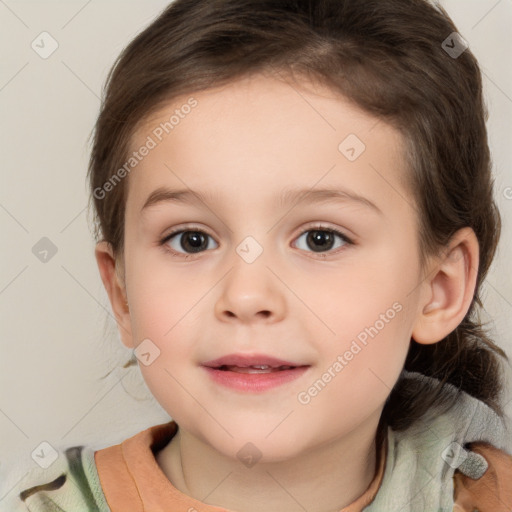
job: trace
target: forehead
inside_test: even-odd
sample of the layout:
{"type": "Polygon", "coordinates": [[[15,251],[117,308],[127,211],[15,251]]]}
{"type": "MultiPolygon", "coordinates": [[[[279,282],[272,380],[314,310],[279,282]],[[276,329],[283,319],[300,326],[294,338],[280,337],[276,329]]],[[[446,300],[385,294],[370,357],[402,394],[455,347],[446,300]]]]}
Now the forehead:
{"type": "MultiPolygon", "coordinates": [[[[345,129],[347,122],[353,131],[363,133],[369,128],[373,128],[378,120],[365,112],[337,91],[321,83],[286,75],[269,76],[259,73],[242,78],[221,86],[176,97],[163,104],[154,112],[142,119],[132,138],[132,146],[136,146],[147,134],[152,132],[161,122],[169,121],[173,113],[178,114],[175,118],[171,131],[174,136],[187,128],[175,129],[179,124],[188,126],[191,122],[183,123],[188,117],[198,119],[202,122],[206,122],[216,130],[224,125],[237,122],[244,126],[246,132],[250,133],[251,127],[264,122],[269,133],[274,127],[280,129],[287,128],[281,135],[291,131],[304,129],[304,123],[311,124],[311,130],[324,129],[326,133],[345,129]],[[186,105],[194,99],[197,105],[190,110],[186,105]],[[281,121],[280,126],[275,125],[277,118],[281,121]],[[184,116],[181,110],[186,110],[184,116]]],[[[195,124],[194,131],[198,131],[195,124]]]]}
{"type": "Polygon", "coordinates": [[[210,190],[217,195],[246,191],[245,200],[257,199],[257,191],[288,188],[292,185],[314,187],[316,183],[323,185],[345,185],[356,192],[364,190],[379,200],[404,201],[408,182],[401,135],[389,125],[366,113],[338,93],[317,83],[292,81],[259,75],[254,75],[223,86],[177,97],[146,118],[132,137],[131,151],[136,151],[151,138],[154,146],[130,175],[129,199],[139,204],[150,191],[163,184],[210,190]]]}

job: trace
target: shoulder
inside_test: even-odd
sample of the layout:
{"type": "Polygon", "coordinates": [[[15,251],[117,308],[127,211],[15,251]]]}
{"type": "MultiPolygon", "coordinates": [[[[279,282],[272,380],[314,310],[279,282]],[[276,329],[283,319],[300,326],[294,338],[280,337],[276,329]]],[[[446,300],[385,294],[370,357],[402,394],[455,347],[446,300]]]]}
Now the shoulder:
{"type": "MultiPolygon", "coordinates": [[[[407,438],[410,442],[419,444],[430,443],[439,445],[449,441],[453,449],[456,443],[462,447],[471,443],[483,443],[494,447],[506,453],[512,453],[512,426],[506,418],[502,418],[491,408],[487,404],[450,384],[444,384],[443,388],[444,392],[443,402],[432,407],[414,424],[403,432],[396,432],[397,438],[407,438]]],[[[419,380],[423,386],[435,386],[439,384],[439,380],[413,372],[404,372],[406,378],[419,380]]]]}
{"type": "Polygon", "coordinates": [[[483,402],[468,394],[450,385],[445,385],[456,400],[452,406],[445,410],[434,408],[410,433],[418,442],[418,446],[435,446],[434,455],[439,460],[439,454],[442,461],[438,475],[444,475],[445,481],[452,484],[451,491],[456,511],[505,512],[512,512],[512,436],[510,423],[483,402]]]}
{"type": "Polygon", "coordinates": [[[0,503],[0,512],[110,512],[102,491],[95,463],[95,451],[86,446],[74,446],[56,452],[57,456],[56,460],[46,468],[32,466],[15,486],[5,492],[9,492],[0,503]]]}
{"type": "MultiPolygon", "coordinates": [[[[491,512],[512,511],[512,442],[511,425],[483,402],[445,383],[444,402],[432,407],[419,420],[403,431],[388,429],[388,451],[384,479],[371,510],[379,511],[404,510],[468,511],[491,512]],[[484,507],[473,506],[470,496],[470,491],[483,501],[484,507]],[[498,503],[504,503],[500,510],[490,498],[497,495],[498,503]]],[[[440,381],[412,372],[405,372],[405,378],[419,380],[421,386],[437,386],[440,381]]]]}
{"type": "Polygon", "coordinates": [[[512,455],[504,450],[499,449],[488,443],[482,442],[474,442],[467,445],[468,455],[454,474],[454,498],[460,512],[472,512],[476,510],[483,512],[510,512],[512,508],[512,455]],[[475,462],[467,464],[472,458],[475,462]]]}

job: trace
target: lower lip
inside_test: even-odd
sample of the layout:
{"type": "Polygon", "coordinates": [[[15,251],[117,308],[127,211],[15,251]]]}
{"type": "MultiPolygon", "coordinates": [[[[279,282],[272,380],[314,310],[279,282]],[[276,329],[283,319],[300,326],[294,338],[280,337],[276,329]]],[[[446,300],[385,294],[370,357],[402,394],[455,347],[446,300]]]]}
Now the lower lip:
{"type": "Polygon", "coordinates": [[[208,373],[213,380],[217,383],[236,390],[247,392],[256,392],[265,391],[292,381],[300,377],[309,369],[308,365],[287,370],[283,370],[275,372],[265,373],[239,373],[231,371],[227,371],[216,369],[209,367],[203,367],[208,373]]]}

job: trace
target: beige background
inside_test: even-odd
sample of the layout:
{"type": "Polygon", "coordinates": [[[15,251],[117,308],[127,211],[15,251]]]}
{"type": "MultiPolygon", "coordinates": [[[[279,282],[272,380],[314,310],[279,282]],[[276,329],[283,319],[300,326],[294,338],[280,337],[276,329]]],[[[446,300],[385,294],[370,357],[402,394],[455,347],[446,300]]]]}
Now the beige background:
{"type": "MultiPolygon", "coordinates": [[[[94,260],[92,235],[88,226],[86,172],[89,146],[87,140],[98,113],[101,90],[109,68],[123,47],[167,5],[167,0],[136,1],[26,1],[0,0],[1,48],[0,92],[2,156],[2,186],[0,194],[0,221],[4,240],[0,270],[0,310],[2,325],[0,359],[0,503],[1,510],[13,496],[9,491],[34,464],[30,454],[44,440],[57,447],[87,443],[99,448],[116,443],[151,425],[168,421],[168,416],[148,393],[136,367],[124,373],[116,369],[104,381],[99,378],[131,355],[120,343],[94,260]],[[44,60],[30,46],[44,30],[59,43],[55,52],[44,60]],[[49,238],[58,251],[44,264],[31,251],[42,237],[49,238]],[[140,399],[130,398],[126,389],[140,399]]],[[[496,195],[503,217],[503,235],[496,260],[484,287],[485,307],[496,340],[512,358],[512,281],[511,276],[512,246],[512,89],[511,52],[512,0],[447,0],[443,3],[479,60],[484,73],[486,96],[490,111],[489,133],[496,178],[496,195]]],[[[507,412],[512,415],[512,401],[508,401],[507,412]]],[[[507,401],[512,399],[509,380],[507,401]]]]}

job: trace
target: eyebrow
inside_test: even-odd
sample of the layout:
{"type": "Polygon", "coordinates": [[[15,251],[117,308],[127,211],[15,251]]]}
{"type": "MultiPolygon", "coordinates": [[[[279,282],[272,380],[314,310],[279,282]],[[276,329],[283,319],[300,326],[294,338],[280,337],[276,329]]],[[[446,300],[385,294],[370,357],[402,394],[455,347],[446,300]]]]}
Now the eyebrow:
{"type": "MultiPolygon", "coordinates": [[[[302,201],[306,203],[337,202],[356,202],[367,207],[382,216],[383,214],[382,210],[374,203],[367,198],[348,190],[328,188],[323,189],[287,189],[283,191],[277,196],[277,200],[282,207],[286,206],[290,204],[302,201]]],[[[217,194],[207,192],[199,192],[188,189],[174,190],[164,187],[159,187],[152,192],[147,198],[141,210],[142,213],[149,208],[160,203],[173,202],[189,204],[214,202],[222,200],[217,194]]]]}

